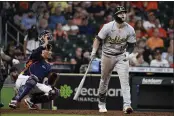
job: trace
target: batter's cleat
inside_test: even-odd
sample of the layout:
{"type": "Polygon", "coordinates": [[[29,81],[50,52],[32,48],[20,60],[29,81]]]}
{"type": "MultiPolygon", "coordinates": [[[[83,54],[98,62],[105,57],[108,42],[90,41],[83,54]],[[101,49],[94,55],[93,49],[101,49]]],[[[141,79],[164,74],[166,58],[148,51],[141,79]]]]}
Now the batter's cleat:
{"type": "Polygon", "coordinates": [[[28,106],[28,109],[33,110],[37,110],[38,108],[38,106],[32,102],[31,103],[30,98],[25,98],[27,99],[24,99],[25,104],[28,106]]]}
{"type": "Polygon", "coordinates": [[[16,109],[18,105],[18,104],[17,100],[11,100],[10,104],[9,102],[9,107],[13,109],[16,109]]]}
{"type": "Polygon", "coordinates": [[[124,106],[123,111],[125,114],[129,114],[133,113],[133,110],[131,106],[124,106]]]}
{"type": "Polygon", "coordinates": [[[107,113],[106,104],[107,103],[100,103],[98,104],[99,110],[99,112],[102,113],[107,113]]]}

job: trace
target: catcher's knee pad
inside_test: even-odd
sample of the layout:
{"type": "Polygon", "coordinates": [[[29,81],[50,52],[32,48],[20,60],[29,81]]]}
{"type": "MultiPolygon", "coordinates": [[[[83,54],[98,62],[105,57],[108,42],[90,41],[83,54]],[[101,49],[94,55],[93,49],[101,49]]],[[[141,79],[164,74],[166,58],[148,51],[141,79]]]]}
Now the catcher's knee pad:
{"type": "Polygon", "coordinates": [[[37,83],[38,82],[38,78],[36,76],[32,75],[31,75],[26,82],[26,86],[30,87],[34,87],[37,83]]]}
{"type": "Polygon", "coordinates": [[[27,79],[26,83],[22,88],[21,86],[19,90],[22,91],[16,95],[15,99],[19,102],[30,92],[32,88],[34,88],[38,81],[37,77],[33,75],[31,76],[27,79]]]}
{"type": "Polygon", "coordinates": [[[17,92],[18,95],[19,93],[19,95],[24,91],[25,87],[23,84],[21,87],[20,86],[17,92]]]}

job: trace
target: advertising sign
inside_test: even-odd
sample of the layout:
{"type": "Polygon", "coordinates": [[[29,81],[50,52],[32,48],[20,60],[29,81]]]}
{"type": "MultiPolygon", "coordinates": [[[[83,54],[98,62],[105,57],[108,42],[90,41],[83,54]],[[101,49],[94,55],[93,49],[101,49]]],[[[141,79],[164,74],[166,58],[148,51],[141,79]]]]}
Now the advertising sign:
{"type": "MultiPolygon", "coordinates": [[[[58,110],[59,109],[98,109],[98,88],[100,79],[100,75],[89,74],[86,79],[84,85],[82,89],[79,97],[77,101],[74,101],[73,98],[77,89],[78,86],[83,76],[84,75],[61,75],[60,78],[59,82],[57,83],[57,87],[60,88],[60,97],[57,98],[54,102],[54,106],[56,106],[58,110]]],[[[116,110],[121,110],[122,108],[123,103],[122,96],[119,79],[117,75],[113,76],[112,75],[110,82],[107,95],[107,109],[116,110]]]]}
{"type": "Polygon", "coordinates": [[[132,93],[131,91],[132,97],[132,105],[135,111],[136,110],[147,110],[152,109],[150,110],[168,111],[173,111],[174,109],[174,99],[173,101],[174,95],[174,78],[172,77],[156,77],[138,76],[134,76],[132,79],[132,93]]]}

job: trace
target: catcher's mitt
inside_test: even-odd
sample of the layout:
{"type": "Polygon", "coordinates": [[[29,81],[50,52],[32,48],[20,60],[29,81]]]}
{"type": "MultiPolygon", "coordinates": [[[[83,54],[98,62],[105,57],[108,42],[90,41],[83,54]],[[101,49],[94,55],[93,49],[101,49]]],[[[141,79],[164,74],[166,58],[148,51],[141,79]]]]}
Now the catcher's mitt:
{"type": "Polygon", "coordinates": [[[49,74],[48,79],[48,85],[55,86],[56,82],[59,80],[59,75],[57,73],[53,72],[49,74]]]}

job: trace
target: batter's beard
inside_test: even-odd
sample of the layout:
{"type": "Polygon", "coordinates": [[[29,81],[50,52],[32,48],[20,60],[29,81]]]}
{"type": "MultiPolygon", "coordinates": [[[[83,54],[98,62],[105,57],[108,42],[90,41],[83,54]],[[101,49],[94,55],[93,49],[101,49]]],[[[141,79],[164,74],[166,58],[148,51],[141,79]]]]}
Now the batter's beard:
{"type": "Polygon", "coordinates": [[[120,24],[121,24],[125,21],[121,20],[123,19],[117,16],[114,17],[116,22],[120,24]]]}

